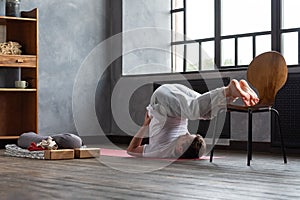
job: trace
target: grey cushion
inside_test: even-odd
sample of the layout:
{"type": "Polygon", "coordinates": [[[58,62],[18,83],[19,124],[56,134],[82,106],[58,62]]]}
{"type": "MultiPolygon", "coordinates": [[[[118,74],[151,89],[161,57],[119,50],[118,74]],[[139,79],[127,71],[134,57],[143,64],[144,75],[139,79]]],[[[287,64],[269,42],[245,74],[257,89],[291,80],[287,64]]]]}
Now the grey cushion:
{"type": "MultiPolygon", "coordinates": [[[[80,148],[82,145],[82,141],[80,137],[76,135],[69,133],[61,133],[63,134],[50,135],[56,143],[57,144],[59,149],[76,148],[80,148]]],[[[23,133],[19,138],[17,142],[17,145],[22,148],[28,148],[32,142],[35,142],[36,144],[42,141],[43,140],[45,140],[49,137],[47,136],[42,136],[37,134],[33,132],[29,132],[27,133],[23,133]]]]}
{"type": "Polygon", "coordinates": [[[49,137],[47,136],[42,136],[35,134],[37,133],[31,132],[27,132],[29,133],[23,133],[19,138],[17,142],[17,144],[19,147],[27,149],[30,145],[33,142],[38,143],[42,141],[43,140],[45,140],[49,137]]]}
{"type": "Polygon", "coordinates": [[[53,140],[57,143],[59,149],[80,148],[82,145],[82,141],[80,137],[76,135],[69,133],[64,133],[60,134],[50,136],[54,139],[53,140]]]}

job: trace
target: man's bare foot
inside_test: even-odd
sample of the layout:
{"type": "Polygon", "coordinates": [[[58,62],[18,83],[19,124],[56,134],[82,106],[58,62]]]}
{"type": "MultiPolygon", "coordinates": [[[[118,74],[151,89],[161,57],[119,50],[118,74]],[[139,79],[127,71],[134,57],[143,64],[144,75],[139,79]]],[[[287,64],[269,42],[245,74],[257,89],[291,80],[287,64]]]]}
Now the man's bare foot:
{"type": "Polygon", "coordinates": [[[252,89],[245,80],[241,79],[243,80],[240,80],[240,83],[239,81],[241,89],[248,93],[250,96],[250,102],[251,106],[256,105],[259,101],[259,99],[255,91],[252,90],[252,89]]]}
{"type": "Polygon", "coordinates": [[[244,82],[242,82],[242,86],[236,79],[232,79],[227,87],[225,87],[225,96],[232,99],[241,98],[246,106],[252,106],[256,104],[256,100],[253,99],[258,99],[256,95],[256,98],[252,95],[256,93],[251,89],[248,84],[244,82]],[[249,91],[249,87],[250,89],[249,91]]]}

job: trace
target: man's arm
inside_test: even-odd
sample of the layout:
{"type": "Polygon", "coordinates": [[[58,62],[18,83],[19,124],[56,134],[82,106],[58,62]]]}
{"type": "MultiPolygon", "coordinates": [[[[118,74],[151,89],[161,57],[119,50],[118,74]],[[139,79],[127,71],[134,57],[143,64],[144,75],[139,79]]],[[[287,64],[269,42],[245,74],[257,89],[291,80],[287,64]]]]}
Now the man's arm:
{"type": "Polygon", "coordinates": [[[145,135],[146,134],[147,134],[149,130],[149,126],[151,119],[148,115],[147,113],[146,113],[143,125],[138,131],[132,139],[127,149],[127,153],[130,155],[137,156],[142,156],[144,146],[142,145],[141,144],[143,139],[145,135]]]}

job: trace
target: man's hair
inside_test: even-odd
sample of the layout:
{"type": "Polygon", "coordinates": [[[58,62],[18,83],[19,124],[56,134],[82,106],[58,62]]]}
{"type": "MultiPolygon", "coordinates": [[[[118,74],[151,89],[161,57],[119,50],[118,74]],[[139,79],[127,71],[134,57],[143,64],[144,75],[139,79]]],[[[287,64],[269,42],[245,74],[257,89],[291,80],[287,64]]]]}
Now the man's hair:
{"type": "Polygon", "coordinates": [[[198,158],[204,155],[206,151],[206,144],[202,136],[198,134],[196,136],[190,145],[190,146],[184,148],[186,149],[184,153],[180,156],[180,158],[185,159],[189,159],[198,158]]]}

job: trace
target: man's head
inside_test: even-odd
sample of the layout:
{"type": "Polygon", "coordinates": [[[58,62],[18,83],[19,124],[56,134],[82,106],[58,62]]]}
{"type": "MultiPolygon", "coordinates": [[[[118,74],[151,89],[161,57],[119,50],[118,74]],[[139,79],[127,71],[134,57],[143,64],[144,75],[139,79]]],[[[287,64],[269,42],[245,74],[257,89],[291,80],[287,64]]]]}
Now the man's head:
{"type": "Polygon", "coordinates": [[[206,150],[206,144],[203,138],[203,137],[198,134],[196,135],[192,135],[188,133],[187,133],[184,135],[179,136],[176,142],[175,152],[178,158],[198,158],[204,155],[206,150]]]}

